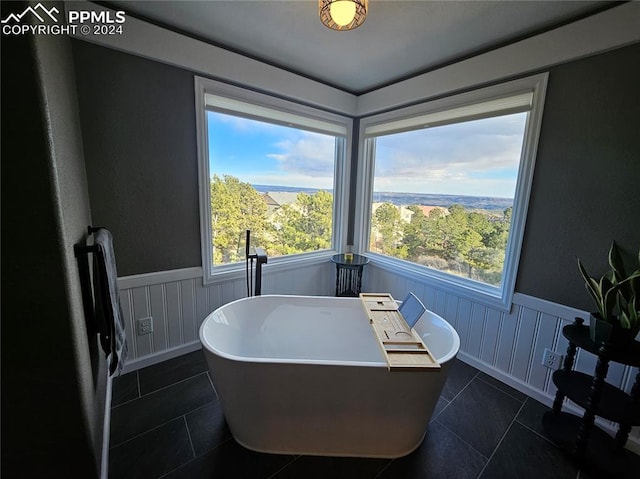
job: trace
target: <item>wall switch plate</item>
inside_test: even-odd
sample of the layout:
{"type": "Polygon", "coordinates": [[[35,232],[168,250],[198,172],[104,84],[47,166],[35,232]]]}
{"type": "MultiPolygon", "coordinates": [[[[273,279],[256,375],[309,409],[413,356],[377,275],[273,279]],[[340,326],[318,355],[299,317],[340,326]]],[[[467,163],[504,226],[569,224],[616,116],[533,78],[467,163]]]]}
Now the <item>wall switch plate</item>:
{"type": "Polygon", "coordinates": [[[542,360],[542,365],[553,370],[558,370],[562,365],[563,355],[562,355],[551,350],[547,348],[545,348],[542,360]]]}
{"type": "Polygon", "coordinates": [[[140,318],[136,320],[137,330],[137,335],[144,335],[149,334],[153,332],[153,321],[151,316],[146,318],[140,318]]]}

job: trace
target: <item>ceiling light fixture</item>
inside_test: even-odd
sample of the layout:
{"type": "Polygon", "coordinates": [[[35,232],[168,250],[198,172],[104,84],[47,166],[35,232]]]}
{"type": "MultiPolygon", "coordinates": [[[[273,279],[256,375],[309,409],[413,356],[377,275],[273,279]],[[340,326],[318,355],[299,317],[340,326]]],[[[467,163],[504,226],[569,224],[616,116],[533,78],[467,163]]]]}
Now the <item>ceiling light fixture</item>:
{"type": "Polygon", "coordinates": [[[329,28],[341,31],[354,29],[360,26],[366,19],[368,8],[368,0],[318,0],[320,18],[323,24],[329,28]]]}

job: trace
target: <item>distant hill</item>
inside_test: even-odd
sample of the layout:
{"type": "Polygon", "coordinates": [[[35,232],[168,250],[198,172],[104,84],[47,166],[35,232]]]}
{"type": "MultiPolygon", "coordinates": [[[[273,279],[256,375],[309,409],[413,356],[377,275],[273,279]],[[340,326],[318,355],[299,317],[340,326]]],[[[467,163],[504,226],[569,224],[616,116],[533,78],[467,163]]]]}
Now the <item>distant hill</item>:
{"type": "MultiPolygon", "coordinates": [[[[253,188],[257,191],[262,193],[273,192],[291,192],[298,193],[302,192],[307,193],[314,193],[323,189],[313,188],[295,187],[275,185],[260,185],[252,184],[253,188]]],[[[325,190],[323,191],[328,191],[332,192],[332,190],[325,190]]]]}
{"type": "Polygon", "coordinates": [[[418,205],[439,206],[447,208],[454,204],[459,204],[463,206],[467,209],[498,210],[502,211],[507,208],[513,206],[513,199],[509,198],[486,197],[482,197],[459,195],[445,195],[429,194],[407,193],[383,192],[373,192],[373,202],[386,202],[391,203],[397,206],[404,205],[418,205]]]}
{"type": "MultiPolygon", "coordinates": [[[[455,195],[422,194],[416,193],[381,192],[373,192],[373,202],[386,202],[391,203],[397,206],[420,205],[448,207],[454,204],[459,204],[468,209],[495,210],[503,211],[505,209],[513,206],[513,198],[507,198],[455,195]]],[[[273,192],[285,192],[298,193],[302,192],[311,194],[321,190],[314,188],[295,187],[272,185],[252,185],[257,191],[262,193],[273,192]]]]}

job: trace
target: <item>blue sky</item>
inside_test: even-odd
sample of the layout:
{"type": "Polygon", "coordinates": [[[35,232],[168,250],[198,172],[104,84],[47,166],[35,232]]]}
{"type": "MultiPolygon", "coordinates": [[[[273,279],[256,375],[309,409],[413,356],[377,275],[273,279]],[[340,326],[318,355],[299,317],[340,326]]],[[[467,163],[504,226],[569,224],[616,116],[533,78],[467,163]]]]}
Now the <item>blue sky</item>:
{"type": "MultiPolygon", "coordinates": [[[[382,191],[502,197],[513,198],[527,113],[509,115],[378,137],[376,148],[376,163],[374,191],[382,191]]],[[[332,189],[333,185],[334,153],[334,138],[329,136],[208,111],[210,172],[220,174],[230,174],[248,183],[332,189]]]]}
{"type": "Polygon", "coordinates": [[[394,191],[513,198],[514,195],[526,118],[526,112],[509,115],[423,129],[379,137],[376,144],[375,191],[394,191]]]}
{"type": "Polygon", "coordinates": [[[276,185],[332,189],[334,168],[334,138],[330,136],[262,122],[210,112],[208,114],[210,173],[229,174],[253,184],[276,185]]]}

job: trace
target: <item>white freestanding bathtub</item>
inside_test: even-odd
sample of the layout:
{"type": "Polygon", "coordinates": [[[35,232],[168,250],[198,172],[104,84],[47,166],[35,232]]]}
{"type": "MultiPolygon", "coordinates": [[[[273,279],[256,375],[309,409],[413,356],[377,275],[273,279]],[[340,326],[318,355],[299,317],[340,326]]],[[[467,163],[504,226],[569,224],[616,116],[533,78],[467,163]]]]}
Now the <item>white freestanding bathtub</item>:
{"type": "Polygon", "coordinates": [[[252,450],[271,453],[394,458],[411,453],[421,442],[446,378],[448,370],[459,349],[459,337],[451,325],[434,313],[426,311],[415,327],[442,368],[438,371],[389,371],[359,298],[270,295],[241,299],[222,306],[208,316],[201,326],[200,337],[207,362],[229,427],[237,442],[252,450]]]}

